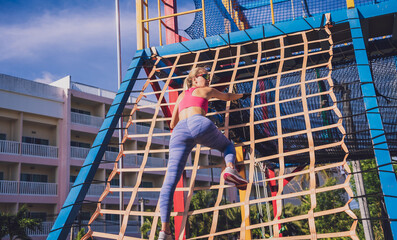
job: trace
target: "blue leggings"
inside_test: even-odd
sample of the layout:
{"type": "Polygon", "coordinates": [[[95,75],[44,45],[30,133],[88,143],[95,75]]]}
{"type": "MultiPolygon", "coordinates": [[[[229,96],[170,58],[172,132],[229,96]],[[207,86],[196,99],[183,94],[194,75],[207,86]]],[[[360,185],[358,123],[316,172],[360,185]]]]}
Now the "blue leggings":
{"type": "Polygon", "coordinates": [[[167,174],[162,188],[160,194],[160,213],[162,222],[169,222],[173,199],[175,189],[184,169],[186,162],[191,151],[196,144],[200,144],[223,152],[226,163],[234,163],[236,158],[236,152],[234,146],[217,128],[209,119],[201,115],[197,114],[190,117],[179,122],[172,132],[169,149],[169,157],[167,174]]]}

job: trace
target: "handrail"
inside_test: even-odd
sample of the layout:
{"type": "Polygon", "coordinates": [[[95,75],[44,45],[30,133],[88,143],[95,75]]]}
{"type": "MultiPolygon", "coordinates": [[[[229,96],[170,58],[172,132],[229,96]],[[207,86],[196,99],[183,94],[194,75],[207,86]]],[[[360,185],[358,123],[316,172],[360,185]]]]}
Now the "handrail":
{"type": "Polygon", "coordinates": [[[146,22],[154,21],[162,19],[167,18],[183,15],[189,14],[192,13],[198,12],[203,10],[203,8],[199,8],[201,9],[192,10],[184,12],[172,14],[170,15],[163,16],[152,18],[146,19],[141,21],[145,23],[146,22]]]}
{"type": "MultiPolygon", "coordinates": [[[[162,37],[163,37],[161,25],[165,25],[163,19],[175,17],[194,13],[198,12],[202,12],[203,16],[204,37],[208,37],[207,36],[205,17],[205,9],[204,0],[202,0],[202,7],[198,9],[176,13],[168,15],[161,16],[160,0],[157,1],[158,7],[158,16],[154,18],[149,18],[149,13],[148,8],[149,10],[148,2],[144,0],[136,0],[136,7],[137,29],[137,49],[143,49],[145,40],[146,38],[146,47],[150,47],[149,30],[149,22],[155,21],[159,21],[159,43],[161,47],[163,44],[162,37]],[[145,11],[144,11],[143,7],[146,7],[145,11]],[[148,17],[145,19],[143,18],[148,17]]],[[[164,1],[163,2],[164,5],[164,1]]]]}

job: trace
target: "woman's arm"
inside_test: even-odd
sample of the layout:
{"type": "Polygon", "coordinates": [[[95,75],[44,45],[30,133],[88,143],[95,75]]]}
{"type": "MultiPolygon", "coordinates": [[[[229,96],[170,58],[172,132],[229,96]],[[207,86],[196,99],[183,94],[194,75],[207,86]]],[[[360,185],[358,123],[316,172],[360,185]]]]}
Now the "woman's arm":
{"type": "Polygon", "coordinates": [[[239,99],[243,97],[245,95],[243,94],[225,93],[221,92],[214,88],[210,88],[209,94],[209,98],[216,98],[225,101],[231,101],[239,99]]]}
{"type": "Polygon", "coordinates": [[[172,117],[170,124],[170,129],[172,129],[176,126],[179,121],[179,111],[178,113],[179,108],[179,104],[182,99],[184,95],[184,91],[182,94],[180,94],[177,100],[173,110],[172,117]]]}

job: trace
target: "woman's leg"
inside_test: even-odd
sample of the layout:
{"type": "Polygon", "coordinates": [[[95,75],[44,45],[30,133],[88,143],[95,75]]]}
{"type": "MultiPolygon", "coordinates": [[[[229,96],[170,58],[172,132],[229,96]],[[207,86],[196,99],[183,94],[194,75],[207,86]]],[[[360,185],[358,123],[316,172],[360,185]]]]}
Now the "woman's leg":
{"type": "MultiPolygon", "coordinates": [[[[170,218],[170,214],[172,207],[174,191],[183,171],[186,164],[187,159],[191,151],[194,146],[194,140],[186,126],[181,122],[174,130],[170,142],[170,153],[169,157],[166,177],[161,190],[159,199],[160,205],[160,211],[161,221],[166,227],[165,223],[169,222],[170,218]]],[[[167,230],[166,228],[161,230],[167,230]]]]}
{"type": "Polygon", "coordinates": [[[235,168],[234,165],[236,157],[236,152],[234,146],[217,128],[209,119],[206,118],[201,120],[202,124],[201,125],[200,133],[196,135],[196,142],[208,147],[216,149],[224,153],[225,162],[227,167],[224,172],[223,175],[225,182],[235,184],[238,189],[245,190],[248,182],[243,178],[241,176],[235,168]]]}
{"type": "Polygon", "coordinates": [[[193,137],[195,137],[197,143],[201,144],[210,148],[218,150],[224,153],[225,163],[226,161],[227,166],[232,166],[233,168],[236,158],[236,152],[233,144],[220,132],[212,121],[205,117],[200,118],[195,121],[200,122],[201,129],[200,127],[200,132],[192,132],[193,137]]]}

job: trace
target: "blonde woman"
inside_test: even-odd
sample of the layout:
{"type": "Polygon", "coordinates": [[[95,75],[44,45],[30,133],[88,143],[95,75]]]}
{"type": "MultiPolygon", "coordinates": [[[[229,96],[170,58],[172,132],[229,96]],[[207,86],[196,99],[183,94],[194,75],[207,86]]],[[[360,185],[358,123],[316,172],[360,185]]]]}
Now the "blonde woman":
{"type": "Polygon", "coordinates": [[[208,99],[215,98],[225,101],[230,101],[249,97],[251,94],[243,94],[223,93],[214,88],[209,87],[209,75],[205,68],[200,67],[191,70],[185,81],[188,89],[181,94],[178,98],[172,116],[170,126],[173,130],[170,142],[169,151],[170,152],[168,166],[167,175],[160,193],[160,212],[162,224],[162,229],[158,238],[168,240],[173,239],[170,230],[169,220],[175,189],[184,169],[186,162],[191,151],[196,144],[200,144],[223,152],[226,164],[226,168],[223,175],[226,182],[234,183],[238,189],[246,189],[247,181],[239,175],[235,168],[236,152],[234,146],[217,128],[209,119],[205,117],[208,110],[208,99]]]}

